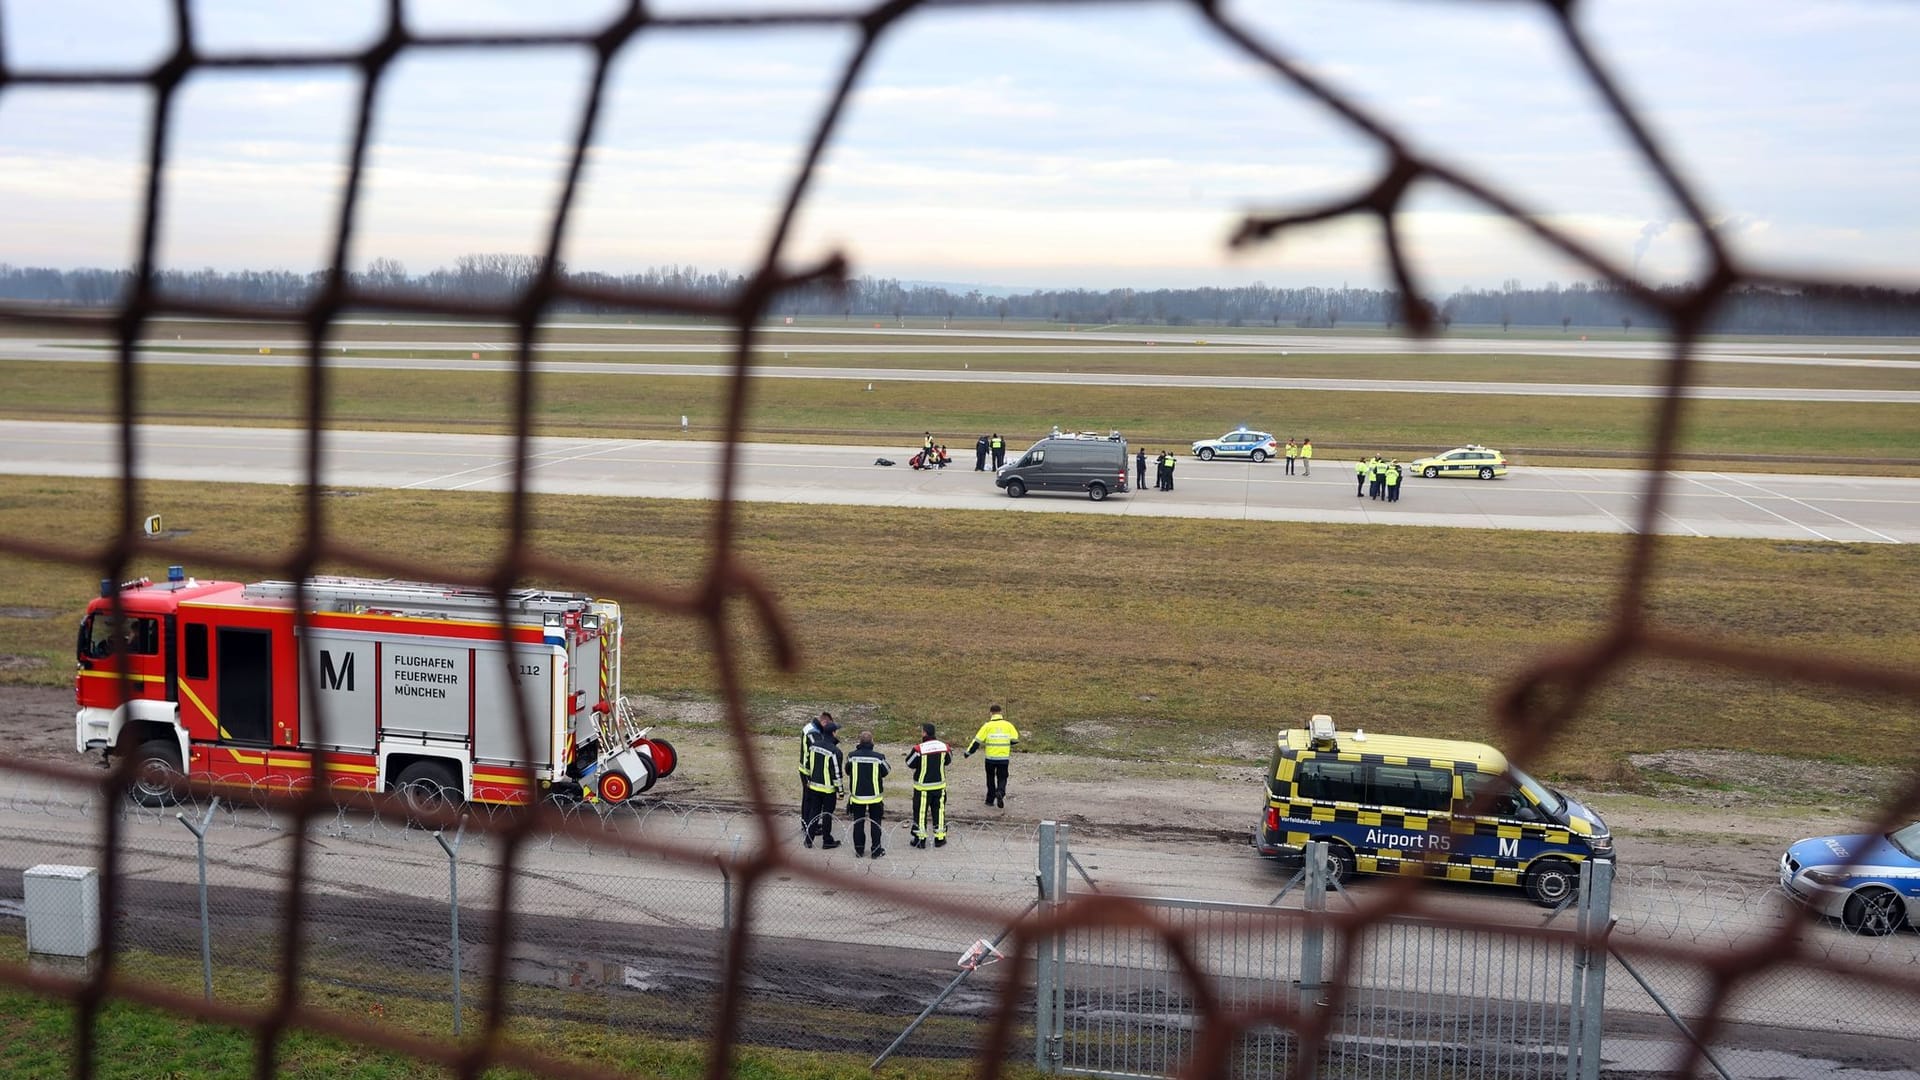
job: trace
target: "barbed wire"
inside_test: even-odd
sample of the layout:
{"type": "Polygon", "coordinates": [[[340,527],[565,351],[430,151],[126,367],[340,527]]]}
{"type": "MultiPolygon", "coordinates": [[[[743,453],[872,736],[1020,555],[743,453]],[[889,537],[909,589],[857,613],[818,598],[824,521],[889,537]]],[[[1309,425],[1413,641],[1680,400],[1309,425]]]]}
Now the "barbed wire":
{"type": "MultiPolygon", "coordinates": [[[[848,263],[838,255],[795,269],[786,255],[793,224],[877,45],[918,9],[972,6],[962,0],[891,0],[864,10],[655,16],[637,0],[603,24],[573,33],[426,33],[408,26],[401,0],[390,0],[381,34],[363,50],[212,53],[198,43],[191,0],[173,0],[174,49],[150,68],[52,71],[0,60],[0,96],[21,87],[129,87],[149,90],[153,107],[132,289],[115,311],[119,502],[115,538],[92,552],[46,536],[0,536],[0,551],[125,579],[140,536],[134,353],[143,327],[161,314],[258,319],[301,326],[312,358],[322,355],[335,322],[347,309],[508,319],[516,328],[512,475],[504,552],[490,573],[462,579],[437,563],[360,548],[328,527],[321,462],[329,423],[328,368],[311,359],[304,369],[305,483],[292,549],[282,556],[179,543],[181,557],[302,582],[324,564],[379,576],[449,580],[505,592],[518,580],[579,588],[698,624],[713,647],[714,671],[751,800],[746,830],[758,839],[739,865],[742,901],[726,948],[737,961],[750,954],[752,898],[775,876],[833,884],[937,912],[965,913],[965,903],[802,861],[778,841],[787,826],[750,746],[739,630],[728,607],[743,602],[776,669],[792,671],[800,661],[792,626],[773,592],[735,550],[735,495],[753,337],[773,298],[794,285],[844,282],[848,263]],[[587,151],[594,143],[611,63],[639,40],[666,32],[841,27],[859,39],[809,133],[756,265],[734,297],[721,302],[665,290],[588,286],[561,276],[559,256],[587,151]],[[697,586],[679,589],[545,556],[529,546],[529,446],[535,421],[532,337],[542,316],[557,300],[724,318],[739,334],[728,395],[711,558],[697,586]],[[489,305],[363,287],[345,266],[364,191],[371,126],[383,85],[399,58],[425,50],[474,49],[489,52],[579,46],[594,58],[565,175],[545,233],[541,271],[511,303],[489,305]],[[165,296],[155,273],[174,109],[182,86],[197,72],[337,69],[356,73],[361,85],[324,285],[299,312],[165,296]]],[[[1699,238],[1708,270],[1689,290],[1657,291],[1508,192],[1435,154],[1416,152],[1406,132],[1326,81],[1214,0],[1191,0],[1189,5],[1231,51],[1259,65],[1383,154],[1375,180],[1349,196],[1300,211],[1249,215],[1234,240],[1242,247],[1340,217],[1372,218],[1411,330],[1430,331],[1417,262],[1402,236],[1401,215],[1414,191],[1443,188],[1514,222],[1540,243],[1656,310],[1672,328],[1673,352],[1647,455],[1651,468],[1609,624],[1582,647],[1537,660],[1502,693],[1494,710],[1516,762],[1536,761],[1584,710],[1593,692],[1627,664],[1651,658],[1920,701],[1920,676],[1910,667],[1754,647],[1669,631],[1653,623],[1646,605],[1688,388],[1695,382],[1693,344],[1728,291],[1750,283],[1802,288],[1835,282],[1743,264],[1721,242],[1703,196],[1680,172],[1579,27],[1577,0],[1532,0],[1556,28],[1567,56],[1699,238]]],[[[204,1001],[117,973],[115,926],[103,926],[103,962],[85,979],[0,965],[0,981],[75,1002],[74,1075],[93,1076],[101,1010],[109,1000],[128,1000],[248,1029],[257,1041],[256,1076],[272,1076],[282,1036],[294,1026],[435,1062],[468,1079],[498,1065],[591,1078],[611,1072],[505,1038],[513,870],[540,838],[561,836],[692,863],[707,857],[652,836],[607,833],[601,821],[543,806],[518,815],[473,820],[472,827],[499,845],[503,870],[494,903],[506,928],[488,947],[483,1031],[463,1044],[416,1036],[317,1008],[302,991],[303,935],[290,933],[277,970],[278,992],[264,1005],[204,1001]]],[[[1294,1029],[1310,1062],[1329,1039],[1341,993],[1326,1011],[1229,1012],[1211,991],[1181,932],[1122,897],[1089,896],[1021,922],[981,1069],[1000,1074],[1028,947],[1072,926],[1134,925],[1159,935],[1192,984],[1200,1047],[1225,1048],[1249,1023],[1276,1022],[1294,1029]]],[[[1811,956],[1797,931],[1806,914],[1744,944],[1675,952],[1705,975],[1700,1038],[1709,1043],[1743,984],[1790,964],[1875,979],[1829,957],[1811,956]]],[[[721,987],[706,1068],[714,1080],[727,1075],[740,1034],[742,980],[737,962],[721,987]]],[[[331,796],[319,784],[304,792],[264,792],[264,808],[300,834],[339,819],[331,796]]],[[[125,883],[121,859],[133,816],[101,813],[102,906],[113,911],[125,883]]],[[[0,758],[12,768],[43,779],[94,786],[111,799],[133,785],[133,754],[105,776],[0,758]]],[[[1371,893],[1359,910],[1327,916],[1352,931],[1417,904],[1411,878],[1371,893]]],[[[307,845],[292,845],[283,916],[290,929],[302,924],[310,876],[307,845]]],[[[1880,809],[1883,830],[1920,810],[1920,775],[1880,809]]],[[[85,316],[0,306],[0,321],[74,322],[85,316]]],[[[1210,1075],[1225,1067],[1219,1049],[1199,1053],[1190,1068],[1210,1075]]],[[[523,703],[516,703],[522,740],[531,729],[523,703]]],[[[1335,967],[1347,973],[1353,952],[1345,948],[1335,967]]],[[[1697,1050],[1681,1069],[1700,1067],[1697,1050]]]]}

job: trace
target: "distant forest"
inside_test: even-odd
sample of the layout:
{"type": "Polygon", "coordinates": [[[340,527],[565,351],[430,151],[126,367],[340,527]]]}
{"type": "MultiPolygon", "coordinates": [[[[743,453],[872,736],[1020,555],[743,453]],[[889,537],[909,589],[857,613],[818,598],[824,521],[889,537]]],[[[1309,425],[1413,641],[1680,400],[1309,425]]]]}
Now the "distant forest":
{"type": "MultiPolygon", "coordinates": [[[[1390,290],[1252,285],[1177,289],[1041,290],[1006,296],[862,276],[841,293],[818,287],[792,290],[778,300],[770,315],[869,321],[877,319],[1007,319],[1080,325],[1269,326],[1276,328],[1393,327],[1399,320],[1399,296],[1390,290]]],[[[1717,313],[1713,330],[1723,333],[1827,335],[1920,335],[1920,292],[1850,286],[1797,291],[1749,286],[1730,294],[1717,313]]],[[[1662,328],[1661,320],[1605,281],[1529,287],[1511,280],[1498,290],[1467,289],[1430,302],[1442,328],[1456,324],[1561,329],[1662,328]]],[[[418,276],[395,260],[379,259],[355,278],[360,284],[475,302],[502,302],[517,294],[540,269],[535,256],[476,254],[418,276]]],[[[157,280],[162,293],[181,298],[297,308],[311,299],[323,276],[281,271],[163,271],[157,280]]],[[[0,263],[0,299],[61,306],[104,307],[120,302],[132,280],[127,270],[29,268],[0,263]]],[[[646,288],[720,299],[740,286],[738,275],[686,267],[659,267],[626,275],[566,270],[571,280],[603,288],[646,288]]],[[[557,312],[612,312],[595,305],[563,301],[557,312]]]]}

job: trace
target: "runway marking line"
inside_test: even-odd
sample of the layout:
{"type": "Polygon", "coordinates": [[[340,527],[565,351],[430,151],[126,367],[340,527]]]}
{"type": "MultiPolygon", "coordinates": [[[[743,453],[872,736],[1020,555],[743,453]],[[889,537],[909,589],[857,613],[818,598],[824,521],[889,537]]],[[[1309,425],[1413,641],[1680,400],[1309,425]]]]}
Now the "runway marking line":
{"type": "Polygon", "coordinates": [[[1823,508],[1786,494],[1770,490],[1751,481],[1716,473],[1714,476],[1729,483],[1740,483],[1762,492],[1771,497],[1784,499],[1813,511],[1824,514],[1849,526],[1878,537],[1889,543],[1898,544],[1902,542],[1897,539],[1873,528],[1865,526],[1823,508]]]}
{"type": "Polygon", "coordinates": [[[1753,508],[1773,516],[1780,520],[1805,531],[1824,541],[1835,542],[1834,538],[1804,523],[1793,519],[1734,492],[1720,490],[1695,477],[1682,477],[1687,481],[1702,487],[1719,496],[1732,498],[1753,508]]]}

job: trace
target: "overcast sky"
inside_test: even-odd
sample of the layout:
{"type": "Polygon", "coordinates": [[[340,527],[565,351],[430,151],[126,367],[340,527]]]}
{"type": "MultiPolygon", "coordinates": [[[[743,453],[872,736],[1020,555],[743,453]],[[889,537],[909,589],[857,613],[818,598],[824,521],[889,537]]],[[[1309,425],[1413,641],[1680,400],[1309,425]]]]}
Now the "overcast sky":
{"type": "MultiPolygon", "coordinates": [[[[791,251],[797,260],[843,248],[860,274],[999,286],[1382,285],[1377,230],[1363,223],[1328,227],[1246,255],[1227,254],[1223,241],[1245,210],[1295,208],[1362,185],[1379,165],[1376,150],[1248,61],[1180,3],[1039,10],[920,11],[890,33],[869,69],[814,187],[791,251]]],[[[1582,23],[1705,196],[1738,250],[1772,264],[1920,284],[1920,6],[1880,0],[1587,0],[1582,23]]],[[[1697,273],[1696,245],[1580,79],[1535,4],[1400,0],[1268,1],[1229,8],[1429,148],[1466,167],[1658,281],[1697,273]]],[[[670,263],[737,269],[756,261],[809,129],[855,39],[838,30],[647,32],[620,56],[564,256],[575,267],[620,271],[670,263]]],[[[583,50],[413,51],[396,65],[382,86],[354,264],[391,256],[417,274],[468,252],[539,251],[590,69],[583,50]]],[[[352,71],[307,70],[289,74],[196,74],[176,102],[161,247],[165,267],[312,269],[325,261],[358,83],[352,71]]],[[[147,91],[14,88],[0,89],[0,262],[64,267],[125,264],[133,252],[151,101],[147,91]]],[[[173,47],[167,0],[0,0],[0,49],[15,70],[147,65],[173,47]]],[[[1429,189],[1407,221],[1421,266],[1434,290],[1585,277],[1471,205],[1429,189]]],[[[196,1],[196,40],[207,51],[358,46],[379,33],[383,0],[196,1]]],[[[616,0],[408,0],[409,23],[420,28],[576,27],[604,20],[616,0]]],[[[768,10],[790,2],[651,0],[653,12],[768,10]]]]}

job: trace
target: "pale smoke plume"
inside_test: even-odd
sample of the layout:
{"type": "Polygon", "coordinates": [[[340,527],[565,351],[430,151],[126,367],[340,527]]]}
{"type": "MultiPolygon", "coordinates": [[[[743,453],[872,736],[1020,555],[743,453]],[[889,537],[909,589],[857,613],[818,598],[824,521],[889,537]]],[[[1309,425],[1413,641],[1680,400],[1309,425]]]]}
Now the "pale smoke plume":
{"type": "Polygon", "coordinates": [[[1664,218],[1647,222],[1643,227],[1635,244],[1633,255],[1633,274],[1638,275],[1641,261],[1653,241],[1667,230],[1671,224],[1671,219],[1664,218]]]}

